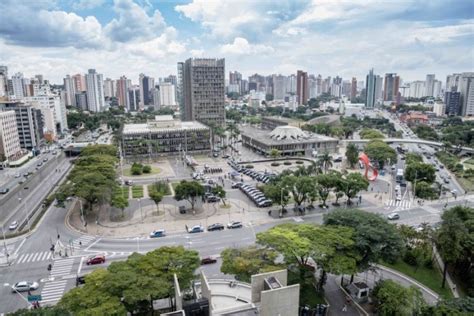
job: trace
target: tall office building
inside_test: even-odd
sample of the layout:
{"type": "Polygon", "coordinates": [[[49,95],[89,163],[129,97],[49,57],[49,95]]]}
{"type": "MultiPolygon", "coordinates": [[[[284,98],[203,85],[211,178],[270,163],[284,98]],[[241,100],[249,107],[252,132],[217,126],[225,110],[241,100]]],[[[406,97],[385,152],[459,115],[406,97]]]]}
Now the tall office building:
{"type": "MultiPolygon", "coordinates": [[[[445,92],[445,113],[449,116],[456,116],[461,115],[462,111],[461,97],[461,93],[456,91],[449,91],[445,92]]],[[[455,89],[455,87],[452,88],[455,89]]]]}
{"type": "Polygon", "coordinates": [[[296,76],[293,74],[287,77],[286,93],[289,94],[296,94],[296,89],[297,91],[296,85],[297,79],[296,81],[296,76]]]}
{"type": "Polygon", "coordinates": [[[129,108],[128,101],[129,103],[129,96],[128,92],[131,85],[131,81],[125,76],[121,76],[120,79],[116,80],[118,105],[124,107],[129,108]]]}
{"type": "Polygon", "coordinates": [[[150,93],[151,89],[154,88],[154,78],[152,78],[143,74],[139,75],[140,97],[140,105],[143,110],[146,106],[152,105],[152,99],[150,93]]]}
{"type": "Polygon", "coordinates": [[[77,75],[73,75],[72,78],[74,83],[75,91],[78,92],[82,92],[86,91],[87,86],[86,85],[85,78],[86,77],[81,74],[75,74],[77,75]]]}
{"type": "Polygon", "coordinates": [[[229,72],[229,84],[240,84],[240,82],[242,79],[242,74],[236,71],[233,71],[229,72]]]}
{"type": "Polygon", "coordinates": [[[174,107],[176,106],[175,93],[175,86],[172,84],[168,82],[164,82],[159,85],[159,106],[163,107],[164,106],[174,107]]]}
{"type": "Polygon", "coordinates": [[[140,104],[140,88],[138,85],[134,85],[128,88],[128,97],[127,108],[129,112],[134,112],[139,110],[140,104]]]}
{"type": "Polygon", "coordinates": [[[104,97],[109,98],[116,97],[115,93],[114,92],[115,88],[114,90],[115,81],[110,78],[106,78],[104,81],[104,97]]]}
{"type": "Polygon", "coordinates": [[[388,73],[385,75],[384,90],[384,101],[396,101],[398,96],[399,90],[400,81],[400,77],[395,74],[397,73],[388,73]]]}
{"type": "Polygon", "coordinates": [[[351,83],[351,92],[350,96],[351,100],[354,100],[357,96],[357,78],[353,77],[351,83]]]}
{"type": "Polygon", "coordinates": [[[455,91],[458,91],[461,74],[451,74],[453,75],[448,75],[446,79],[446,90],[444,91],[453,91],[453,86],[455,89],[455,91]]]}
{"type": "Polygon", "coordinates": [[[441,81],[437,80],[434,81],[433,92],[433,97],[437,98],[441,96],[442,92],[442,85],[441,81]]]}
{"type": "Polygon", "coordinates": [[[16,116],[15,111],[4,111],[0,113],[0,156],[7,160],[14,160],[21,152],[20,142],[17,129],[16,116]]]}
{"type": "Polygon", "coordinates": [[[426,74],[425,87],[425,96],[429,97],[433,97],[434,95],[433,91],[434,93],[435,78],[435,74],[428,74],[427,76],[426,74]]]}
{"type": "Polygon", "coordinates": [[[273,94],[274,100],[278,100],[283,101],[286,93],[286,84],[287,86],[286,80],[286,76],[280,75],[273,75],[273,94]]]}
{"type": "Polygon", "coordinates": [[[368,108],[373,108],[375,107],[376,99],[376,77],[374,73],[372,68],[366,78],[366,99],[365,106],[368,108]]]}
{"type": "Polygon", "coordinates": [[[462,116],[474,116],[474,72],[465,72],[467,73],[462,73],[459,84],[459,90],[461,94],[462,106],[462,116]]]}
{"type": "Polygon", "coordinates": [[[6,66],[1,66],[0,64],[0,98],[5,97],[3,98],[7,98],[9,94],[8,91],[8,67],[6,66]]]}
{"type": "Polygon", "coordinates": [[[88,110],[94,112],[102,112],[105,108],[105,100],[103,88],[103,75],[96,73],[96,69],[89,69],[87,74],[85,76],[86,85],[87,89],[87,94],[88,110]]]}
{"type": "Polygon", "coordinates": [[[198,121],[206,125],[213,124],[217,126],[225,126],[225,59],[219,59],[189,58],[184,65],[184,121],[198,121]]]}
{"type": "Polygon", "coordinates": [[[414,81],[410,83],[409,92],[409,97],[414,98],[420,98],[425,96],[426,95],[425,90],[425,83],[427,82],[421,81],[414,81]]]}
{"type": "Polygon", "coordinates": [[[67,76],[63,79],[65,92],[66,92],[65,99],[65,105],[68,106],[76,106],[75,97],[76,92],[74,83],[73,78],[69,75],[65,75],[67,76]]]}
{"type": "Polygon", "coordinates": [[[80,91],[82,92],[76,92],[75,97],[76,107],[84,111],[88,110],[87,109],[87,93],[84,91],[80,91]]]}
{"type": "Polygon", "coordinates": [[[177,93],[177,102],[178,102],[181,119],[184,120],[184,68],[184,62],[178,62],[177,65],[177,84],[176,89],[177,93]]]}
{"type": "Polygon", "coordinates": [[[314,75],[310,75],[308,79],[309,93],[309,99],[314,98],[315,98],[319,95],[318,94],[317,80],[314,75]]]}
{"type": "Polygon", "coordinates": [[[17,100],[21,100],[25,95],[24,90],[24,81],[23,74],[21,73],[16,73],[16,74],[12,76],[11,80],[12,88],[10,92],[12,93],[12,97],[17,100]]]}
{"type": "Polygon", "coordinates": [[[296,76],[296,93],[299,105],[306,105],[308,100],[309,93],[308,80],[308,73],[301,70],[298,70],[296,76]]]}

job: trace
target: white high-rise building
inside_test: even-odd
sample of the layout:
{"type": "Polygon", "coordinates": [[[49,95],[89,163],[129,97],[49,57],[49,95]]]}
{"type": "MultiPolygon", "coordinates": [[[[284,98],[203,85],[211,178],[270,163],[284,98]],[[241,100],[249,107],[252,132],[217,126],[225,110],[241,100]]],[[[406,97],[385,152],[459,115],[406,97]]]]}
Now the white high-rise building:
{"type": "Polygon", "coordinates": [[[103,75],[96,73],[96,69],[89,69],[87,74],[85,76],[87,96],[88,110],[94,112],[102,112],[105,108],[105,100],[103,88],[103,75]]]}
{"type": "Polygon", "coordinates": [[[45,126],[48,130],[46,132],[55,134],[63,132],[68,129],[67,118],[65,104],[63,103],[58,95],[51,94],[47,95],[43,95],[28,97],[23,98],[26,104],[31,104],[32,106],[41,110],[43,115],[45,118],[45,126]],[[54,123],[51,122],[51,116],[54,123]]]}
{"type": "Polygon", "coordinates": [[[433,107],[433,111],[437,117],[441,117],[445,115],[446,105],[443,103],[434,103],[433,107]]]}
{"type": "Polygon", "coordinates": [[[297,80],[296,75],[293,74],[287,77],[286,89],[286,93],[292,94],[296,94],[297,84],[297,80]]]}
{"type": "Polygon", "coordinates": [[[0,66],[0,98],[3,97],[8,97],[8,67],[6,66],[0,66]]]}
{"type": "Polygon", "coordinates": [[[462,74],[459,83],[459,90],[461,94],[462,110],[462,116],[474,116],[474,72],[467,72],[462,74]]]}
{"type": "Polygon", "coordinates": [[[104,81],[104,97],[109,98],[115,97],[114,91],[115,81],[109,78],[106,78],[104,81]]]}
{"type": "Polygon", "coordinates": [[[451,92],[454,88],[454,92],[459,92],[459,84],[461,76],[461,74],[451,74],[453,75],[448,75],[446,81],[446,92],[451,92]]]}
{"type": "Polygon", "coordinates": [[[375,78],[375,103],[379,103],[383,102],[383,77],[379,75],[376,75],[375,78]]]}
{"type": "Polygon", "coordinates": [[[433,91],[434,89],[435,79],[435,75],[433,74],[428,74],[427,76],[426,74],[425,91],[425,95],[423,96],[433,97],[434,95],[433,91]]]}
{"type": "Polygon", "coordinates": [[[436,98],[444,96],[442,94],[442,85],[441,81],[437,80],[435,80],[433,88],[433,97],[437,97],[436,98]]]}
{"type": "Polygon", "coordinates": [[[282,75],[273,75],[272,82],[273,80],[273,94],[274,100],[283,101],[286,94],[287,82],[287,77],[282,75]]]}
{"type": "Polygon", "coordinates": [[[20,141],[18,133],[16,115],[15,111],[12,110],[8,111],[0,112],[0,153],[7,161],[15,157],[21,153],[20,141]]]}
{"type": "Polygon", "coordinates": [[[425,82],[423,81],[414,81],[410,83],[409,97],[414,98],[421,98],[426,95],[425,90],[425,82]]]}
{"type": "Polygon", "coordinates": [[[148,76],[143,74],[139,74],[140,100],[140,105],[141,109],[145,109],[144,108],[149,105],[152,105],[150,92],[153,87],[154,87],[154,78],[148,76]]]}
{"type": "Polygon", "coordinates": [[[16,73],[16,74],[12,76],[11,81],[12,85],[12,89],[11,93],[12,95],[12,99],[19,100],[23,99],[24,95],[23,79],[23,74],[21,73],[16,73]]]}
{"type": "Polygon", "coordinates": [[[65,101],[67,106],[76,106],[76,102],[75,97],[76,91],[73,79],[70,75],[68,75],[63,79],[64,83],[64,86],[66,94],[65,97],[65,101]]]}
{"type": "Polygon", "coordinates": [[[160,98],[160,105],[161,107],[165,106],[169,106],[172,107],[176,106],[175,93],[175,87],[172,83],[168,82],[163,82],[159,84],[160,98]]]}

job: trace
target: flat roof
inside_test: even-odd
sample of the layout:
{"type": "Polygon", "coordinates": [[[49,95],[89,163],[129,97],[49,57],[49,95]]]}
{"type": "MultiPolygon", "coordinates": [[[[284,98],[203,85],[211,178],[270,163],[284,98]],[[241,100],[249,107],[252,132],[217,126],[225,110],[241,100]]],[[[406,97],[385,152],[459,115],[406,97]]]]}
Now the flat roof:
{"type": "Polygon", "coordinates": [[[243,135],[257,140],[263,142],[268,145],[278,145],[287,144],[304,143],[319,142],[338,141],[338,139],[318,134],[312,133],[307,131],[303,131],[307,134],[308,138],[290,139],[279,139],[271,138],[270,135],[271,131],[257,128],[249,126],[241,127],[241,134],[243,135]]]}
{"type": "Polygon", "coordinates": [[[166,127],[158,125],[154,125],[153,121],[149,123],[133,124],[125,124],[123,130],[123,134],[138,134],[151,133],[171,131],[189,130],[200,129],[208,129],[210,128],[200,122],[194,121],[185,122],[179,121],[175,121],[174,125],[166,127]]]}

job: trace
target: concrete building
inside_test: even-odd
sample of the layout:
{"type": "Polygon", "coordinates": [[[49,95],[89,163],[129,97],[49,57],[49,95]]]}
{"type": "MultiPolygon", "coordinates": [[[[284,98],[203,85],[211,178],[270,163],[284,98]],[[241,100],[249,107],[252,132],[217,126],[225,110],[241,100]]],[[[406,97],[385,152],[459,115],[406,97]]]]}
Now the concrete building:
{"type": "Polygon", "coordinates": [[[76,91],[74,82],[73,78],[69,75],[66,75],[66,76],[63,80],[65,92],[66,92],[65,99],[65,105],[68,106],[76,106],[76,102],[75,95],[77,91],[76,91]]]}
{"type": "Polygon", "coordinates": [[[8,98],[9,93],[8,92],[8,68],[9,67],[0,65],[0,98],[8,98]]]}
{"type": "Polygon", "coordinates": [[[207,153],[211,150],[210,133],[210,129],[203,124],[195,121],[187,122],[176,120],[170,115],[164,115],[160,116],[156,116],[154,121],[150,121],[143,124],[125,124],[123,129],[122,140],[122,144],[123,152],[125,157],[139,156],[148,157],[153,157],[169,155],[176,155],[186,153],[207,153]]]}
{"type": "Polygon", "coordinates": [[[177,100],[179,107],[181,118],[183,121],[185,113],[184,108],[184,62],[178,62],[177,65],[177,83],[176,88],[177,100]]]}
{"type": "Polygon", "coordinates": [[[445,93],[445,100],[444,98],[445,106],[445,110],[444,114],[448,115],[449,116],[457,116],[462,114],[461,92],[450,91],[445,93]]]}
{"type": "Polygon", "coordinates": [[[409,93],[409,97],[414,98],[421,98],[426,95],[425,90],[425,82],[423,81],[415,81],[410,83],[409,93]]]}
{"type": "Polygon", "coordinates": [[[44,119],[41,110],[33,107],[33,106],[20,102],[12,101],[0,101],[0,111],[14,111],[16,116],[17,130],[21,148],[27,150],[34,152],[40,148],[44,137],[44,119]]]}
{"type": "Polygon", "coordinates": [[[150,93],[151,89],[154,88],[154,78],[148,76],[144,74],[140,74],[139,76],[140,98],[140,108],[143,109],[148,106],[153,105],[152,103],[152,99],[150,93]]]}
{"type": "Polygon", "coordinates": [[[425,89],[425,95],[423,96],[433,97],[434,95],[435,76],[434,74],[428,74],[427,76],[426,74],[425,89]]]}
{"type": "Polygon", "coordinates": [[[445,116],[446,109],[446,105],[443,103],[435,103],[433,106],[433,111],[437,117],[440,117],[445,116]]]}
{"type": "Polygon", "coordinates": [[[383,99],[383,79],[381,76],[377,75],[375,77],[375,99],[377,103],[382,103],[383,99]]]}
{"type": "Polygon", "coordinates": [[[140,106],[140,88],[137,84],[132,86],[128,88],[128,93],[127,110],[130,112],[134,112],[139,110],[140,106]]]}
{"type": "Polygon", "coordinates": [[[11,83],[12,89],[10,89],[11,96],[11,99],[16,100],[20,100],[25,96],[24,85],[24,81],[23,74],[21,73],[17,73],[11,77],[11,83]]]}
{"type": "Polygon", "coordinates": [[[376,103],[376,98],[375,94],[376,88],[376,78],[374,74],[373,70],[372,68],[366,78],[366,98],[365,107],[370,108],[374,108],[376,103]]]}
{"type": "Polygon", "coordinates": [[[458,87],[459,89],[460,84],[461,74],[451,74],[453,75],[448,75],[446,79],[446,86],[445,90],[446,92],[451,91],[455,91],[459,92],[458,87]]]}
{"type": "Polygon", "coordinates": [[[174,107],[176,106],[175,93],[175,87],[172,83],[164,82],[159,84],[159,93],[160,99],[159,103],[161,107],[166,106],[170,107],[174,107]]]}
{"type": "MultiPolygon", "coordinates": [[[[37,108],[41,110],[47,110],[53,112],[54,122],[54,127],[49,124],[45,124],[45,127],[47,127],[49,132],[60,133],[64,132],[68,129],[67,118],[67,114],[66,109],[64,105],[61,101],[59,96],[52,94],[47,95],[41,95],[30,97],[23,98],[26,104],[30,104],[37,108]]],[[[45,112],[44,117],[50,116],[45,112]]]]}
{"type": "Polygon", "coordinates": [[[399,91],[400,81],[400,77],[395,73],[388,73],[385,75],[384,88],[384,101],[390,101],[395,102],[397,99],[399,91]]]}
{"type": "Polygon", "coordinates": [[[225,59],[205,59],[189,58],[184,65],[184,121],[198,121],[206,125],[213,124],[217,126],[225,126],[225,59]]]}
{"type": "Polygon", "coordinates": [[[97,73],[95,69],[89,69],[87,74],[85,76],[86,85],[87,89],[87,96],[88,110],[92,112],[100,112],[105,110],[105,100],[103,88],[103,75],[97,73]]]}
{"type": "Polygon", "coordinates": [[[353,77],[351,83],[351,92],[350,99],[353,100],[357,97],[357,78],[353,77]]]}
{"type": "Polygon", "coordinates": [[[327,152],[331,153],[336,151],[338,140],[334,138],[324,136],[304,131],[297,127],[293,126],[278,126],[273,131],[246,126],[241,129],[242,144],[264,155],[269,155],[272,149],[276,149],[286,156],[294,156],[299,155],[310,156],[316,153],[322,153],[327,152]]]}
{"type": "Polygon", "coordinates": [[[273,96],[274,100],[283,101],[285,97],[286,93],[286,84],[287,86],[286,80],[286,76],[280,75],[273,75],[273,96]]]}
{"type": "Polygon", "coordinates": [[[437,80],[434,81],[433,92],[433,97],[437,98],[442,97],[442,85],[441,81],[437,80]]]}
{"type": "Polygon", "coordinates": [[[87,84],[86,86],[85,76],[84,76],[81,74],[77,74],[73,76],[72,77],[74,84],[76,93],[77,92],[83,92],[87,90],[87,84]]]}
{"type": "Polygon", "coordinates": [[[296,76],[296,93],[298,100],[298,104],[301,105],[306,105],[308,100],[309,93],[308,80],[308,73],[301,70],[298,70],[296,76]]]}
{"type": "Polygon", "coordinates": [[[104,97],[109,98],[116,97],[116,95],[114,92],[115,81],[110,78],[106,78],[104,81],[104,97]]]}
{"type": "Polygon", "coordinates": [[[76,92],[75,97],[76,107],[84,111],[87,111],[87,93],[85,92],[86,91],[76,92]]]}
{"type": "Polygon", "coordinates": [[[22,156],[22,152],[21,150],[17,127],[15,111],[4,111],[0,112],[0,152],[1,160],[6,160],[7,162],[16,160],[22,156]]]}
{"type": "Polygon", "coordinates": [[[125,76],[121,76],[116,82],[116,85],[118,105],[127,108],[129,108],[129,101],[128,92],[131,85],[131,81],[125,76]]]}
{"type": "Polygon", "coordinates": [[[466,72],[462,73],[459,84],[459,92],[461,93],[462,111],[461,116],[474,116],[474,72],[466,72]]]}

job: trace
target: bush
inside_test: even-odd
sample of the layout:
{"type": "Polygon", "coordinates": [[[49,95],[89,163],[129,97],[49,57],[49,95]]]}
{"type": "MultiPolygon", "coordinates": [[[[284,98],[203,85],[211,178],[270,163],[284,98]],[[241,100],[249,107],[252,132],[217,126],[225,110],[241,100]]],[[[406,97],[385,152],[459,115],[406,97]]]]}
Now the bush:
{"type": "Polygon", "coordinates": [[[416,257],[411,250],[407,250],[404,256],[403,257],[403,261],[410,265],[415,266],[417,265],[417,259],[416,257]]]}
{"type": "Polygon", "coordinates": [[[151,173],[152,169],[151,166],[147,165],[145,165],[144,167],[143,165],[142,172],[145,173],[151,173]]]}
{"type": "Polygon", "coordinates": [[[280,163],[274,162],[270,164],[272,165],[271,166],[275,167],[280,166],[280,163]]]}
{"type": "Polygon", "coordinates": [[[131,174],[134,175],[141,175],[143,171],[143,165],[137,163],[133,163],[132,167],[131,168],[131,174]]]}
{"type": "Polygon", "coordinates": [[[288,166],[293,164],[289,161],[285,161],[283,164],[288,166]]]}
{"type": "Polygon", "coordinates": [[[246,165],[245,168],[249,169],[253,169],[254,167],[255,166],[248,164],[250,165],[246,165]]]}
{"type": "Polygon", "coordinates": [[[298,160],[294,163],[299,164],[304,164],[304,162],[299,160],[298,160]]]}

